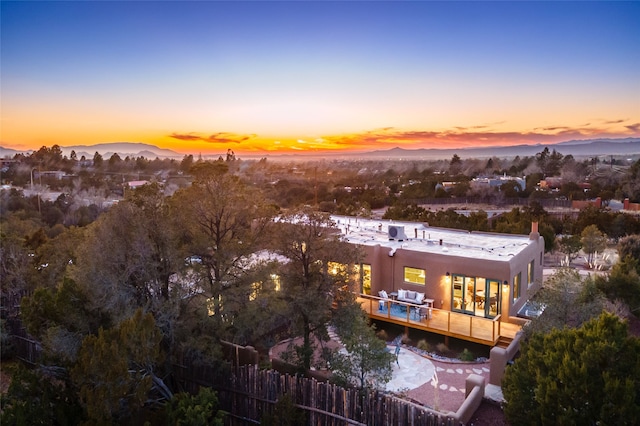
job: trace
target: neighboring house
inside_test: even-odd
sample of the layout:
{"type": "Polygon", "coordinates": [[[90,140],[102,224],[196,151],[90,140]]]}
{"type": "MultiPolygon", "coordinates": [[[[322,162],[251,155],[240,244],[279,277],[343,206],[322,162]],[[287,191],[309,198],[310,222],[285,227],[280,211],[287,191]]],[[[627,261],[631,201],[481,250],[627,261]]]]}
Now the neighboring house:
{"type": "Polygon", "coordinates": [[[420,223],[377,220],[338,216],[331,216],[347,241],[361,247],[364,253],[364,260],[360,267],[361,295],[375,298],[384,289],[389,295],[401,289],[425,293],[425,299],[433,300],[431,307],[438,310],[503,322],[519,323],[514,317],[541,285],[543,273],[544,240],[537,231],[537,223],[532,223],[532,231],[528,236],[521,235],[473,232],[433,227],[420,223]]]}
{"type": "Polygon", "coordinates": [[[136,189],[150,183],[150,181],[146,180],[139,180],[135,181],[129,181],[125,183],[126,187],[130,188],[131,189],[136,189]]]}
{"type": "Polygon", "coordinates": [[[481,187],[500,188],[504,184],[511,181],[516,182],[520,191],[524,191],[526,188],[526,183],[525,179],[517,177],[505,176],[495,177],[490,178],[486,177],[472,179],[470,184],[471,188],[483,188],[481,187]]]}
{"type": "Polygon", "coordinates": [[[636,212],[640,211],[640,203],[631,203],[629,199],[630,198],[625,198],[623,202],[623,210],[636,212]]]}
{"type": "Polygon", "coordinates": [[[58,170],[48,171],[40,171],[34,170],[33,173],[34,178],[51,178],[59,180],[64,179],[62,178],[67,177],[67,173],[63,171],[58,170]]]}

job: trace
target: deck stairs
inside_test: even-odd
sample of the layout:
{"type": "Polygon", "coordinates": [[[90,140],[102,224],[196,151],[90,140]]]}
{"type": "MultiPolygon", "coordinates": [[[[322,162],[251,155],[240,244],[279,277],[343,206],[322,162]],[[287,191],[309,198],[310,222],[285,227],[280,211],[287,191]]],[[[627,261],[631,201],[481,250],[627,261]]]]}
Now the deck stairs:
{"type": "Polygon", "coordinates": [[[506,349],[510,344],[513,340],[513,338],[507,336],[501,335],[498,339],[498,340],[494,346],[504,348],[506,349]]]}

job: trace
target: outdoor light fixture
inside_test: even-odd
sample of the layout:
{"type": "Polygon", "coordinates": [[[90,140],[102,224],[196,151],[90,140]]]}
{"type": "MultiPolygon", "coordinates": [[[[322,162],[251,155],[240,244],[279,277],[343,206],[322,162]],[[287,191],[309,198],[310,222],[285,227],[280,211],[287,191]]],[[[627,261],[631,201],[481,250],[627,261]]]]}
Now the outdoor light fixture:
{"type": "Polygon", "coordinates": [[[450,277],[450,272],[447,271],[445,275],[448,277],[449,275],[450,277]]]}
{"type": "Polygon", "coordinates": [[[503,283],[504,288],[508,288],[509,284],[510,283],[506,280],[504,280],[503,283]]]}

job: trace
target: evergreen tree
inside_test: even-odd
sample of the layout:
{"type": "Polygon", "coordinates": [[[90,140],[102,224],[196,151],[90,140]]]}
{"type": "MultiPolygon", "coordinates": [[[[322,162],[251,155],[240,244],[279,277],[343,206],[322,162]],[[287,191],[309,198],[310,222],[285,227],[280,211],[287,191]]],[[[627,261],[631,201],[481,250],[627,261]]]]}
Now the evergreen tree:
{"type": "Polygon", "coordinates": [[[140,308],[131,318],[122,322],[119,327],[108,330],[100,329],[97,335],[90,335],[85,338],[80,349],[77,363],[71,371],[72,380],[79,389],[79,397],[91,421],[100,424],[127,419],[139,409],[147,400],[149,393],[153,387],[164,397],[170,399],[172,395],[160,378],[155,375],[154,367],[163,360],[159,347],[162,336],[151,314],[144,314],[140,308]]]}
{"type": "Polygon", "coordinates": [[[504,411],[509,423],[520,425],[552,425],[565,424],[582,425],[591,424],[634,425],[640,418],[640,358],[637,354],[640,350],[640,338],[628,335],[627,324],[613,315],[605,313],[592,320],[577,329],[556,329],[547,334],[535,333],[522,347],[521,356],[515,360],[514,365],[507,369],[502,385],[505,401],[504,411]]]}
{"type": "Polygon", "coordinates": [[[594,257],[597,252],[602,252],[606,247],[606,236],[601,232],[599,230],[596,225],[589,225],[581,232],[581,242],[583,250],[587,255],[587,262],[590,267],[594,267],[594,257]]]}
{"type": "Polygon", "coordinates": [[[337,331],[340,338],[345,347],[346,353],[338,352],[334,354],[331,360],[331,369],[333,373],[333,379],[339,384],[345,386],[355,386],[363,391],[369,389],[379,389],[392,378],[392,364],[395,358],[393,354],[387,350],[386,342],[378,338],[373,327],[369,325],[366,314],[357,303],[350,310],[354,313],[350,315],[345,313],[345,308],[338,314],[337,331]]]}

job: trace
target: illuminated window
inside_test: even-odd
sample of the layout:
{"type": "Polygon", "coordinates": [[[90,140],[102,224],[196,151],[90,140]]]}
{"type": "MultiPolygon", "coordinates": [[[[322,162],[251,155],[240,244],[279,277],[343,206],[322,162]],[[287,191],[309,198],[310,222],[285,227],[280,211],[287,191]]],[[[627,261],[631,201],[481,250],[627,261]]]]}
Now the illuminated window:
{"type": "Polygon", "coordinates": [[[257,298],[262,286],[263,285],[259,282],[255,282],[251,284],[251,291],[249,295],[249,301],[253,301],[257,298]]]}
{"type": "Polygon", "coordinates": [[[274,284],[274,290],[276,291],[280,291],[281,289],[281,282],[280,277],[276,274],[271,274],[270,278],[274,284]]]}
{"type": "Polygon", "coordinates": [[[342,271],[343,266],[339,263],[335,262],[328,262],[327,265],[327,269],[328,273],[334,276],[339,274],[338,273],[342,271]]]}
{"type": "Polygon", "coordinates": [[[361,264],[360,282],[361,286],[361,292],[370,296],[371,292],[371,265],[367,264],[361,264]]]}
{"type": "Polygon", "coordinates": [[[535,278],[534,271],[534,260],[533,260],[529,263],[527,271],[528,282],[528,286],[529,286],[534,283],[533,282],[535,278]]]}
{"type": "Polygon", "coordinates": [[[452,284],[452,309],[458,311],[462,311],[464,304],[464,293],[463,289],[464,283],[464,276],[458,275],[453,275],[452,284]]]}
{"type": "Polygon", "coordinates": [[[222,299],[220,294],[217,298],[215,297],[207,298],[206,301],[206,306],[209,317],[215,315],[216,307],[216,305],[219,305],[219,311],[223,311],[223,307],[221,301],[222,299]]]}
{"type": "Polygon", "coordinates": [[[520,271],[513,279],[513,301],[515,302],[516,300],[520,298],[521,292],[521,277],[522,273],[520,271]]]}
{"type": "Polygon", "coordinates": [[[423,269],[414,268],[410,267],[404,267],[404,281],[415,284],[425,285],[426,279],[426,271],[423,269]]]}
{"type": "Polygon", "coordinates": [[[360,273],[360,266],[357,264],[345,264],[337,262],[327,262],[325,267],[326,272],[329,276],[329,277],[337,287],[342,288],[346,286],[355,291],[357,287],[360,273]]]}

